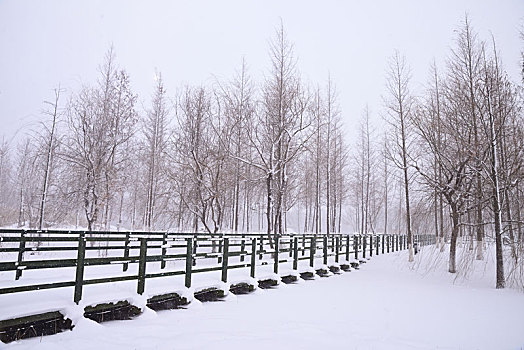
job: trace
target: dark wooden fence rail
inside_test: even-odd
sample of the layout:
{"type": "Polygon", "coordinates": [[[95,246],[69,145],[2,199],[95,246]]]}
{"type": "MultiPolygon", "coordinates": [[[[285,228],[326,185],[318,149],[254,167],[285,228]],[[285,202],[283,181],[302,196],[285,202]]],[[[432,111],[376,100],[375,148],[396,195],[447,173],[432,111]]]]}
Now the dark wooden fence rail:
{"type": "MultiPolygon", "coordinates": [[[[0,272],[13,271],[14,280],[21,279],[25,270],[37,270],[67,268],[74,269],[74,280],[33,284],[24,284],[0,288],[0,294],[5,294],[64,287],[74,287],[74,301],[78,304],[82,297],[83,286],[95,284],[133,280],[137,280],[137,293],[143,294],[147,279],[180,275],[185,275],[185,287],[191,287],[193,274],[221,270],[221,281],[227,282],[229,269],[250,268],[250,276],[255,278],[257,266],[273,264],[273,272],[278,274],[281,263],[291,263],[293,270],[299,270],[299,260],[307,260],[310,267],[314,267],[316,258],[322,258],[323,264],[327,265],[331,256],[335,262],[365,259],[372,256],[406,249],[406,235],[354,235],[332,234],[328,235],[290,234],[269,237],[261,234],[220,234],[216,235],[164,232],[102,232],[43,230],[0,230],[0,272]],[[84,273],[86,267],[98,267],[116,264],[122,266],[120,273],[114,269],[104,270],[103,277],[87,279],[84,273]],[[178,262],[182,264],[169,266],[168,262],[178,262]],[[130,271],[130,266],[134,266],[134,271],[130,271]]],[[[435,243],[434,236],[416,235],[415,242],[420,246],[435,243]]]]}

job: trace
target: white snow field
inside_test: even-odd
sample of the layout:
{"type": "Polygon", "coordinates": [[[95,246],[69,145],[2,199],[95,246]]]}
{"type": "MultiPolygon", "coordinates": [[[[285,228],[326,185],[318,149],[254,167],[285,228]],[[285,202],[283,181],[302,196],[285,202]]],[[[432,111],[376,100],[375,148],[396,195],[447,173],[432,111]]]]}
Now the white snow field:
{"type": "Polygon", "coordinates": [[[235,296],[231,294],[222,302],[199,303],[196,299],[188,309],[154,312],[148,309],[134,320],[116,321],[99,324],[81,317],[73,330],[50,336],[22,340],[1,346],[7,350],[24,349],[204,349],[486,349],[524,349],[524,293],[512,289],[494,290],[494,275],[487,262],[494,258],[490,254],[484,262],[471,261],[469,278],[456,278],[446,272],[446,253],[439,253],[429,245],[418,255],[414,264],[407,264],[407,252],[403,251],[386,255],[375,256],[358,270],[292,285],[281,285],[271,290],[257,290],[249,295],[235,296]]]}

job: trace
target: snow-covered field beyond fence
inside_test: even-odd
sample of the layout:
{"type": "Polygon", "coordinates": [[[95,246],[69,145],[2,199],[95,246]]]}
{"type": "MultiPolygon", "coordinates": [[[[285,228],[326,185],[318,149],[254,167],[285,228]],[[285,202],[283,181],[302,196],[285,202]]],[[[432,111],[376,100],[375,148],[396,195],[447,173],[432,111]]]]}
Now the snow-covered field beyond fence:
{"type": "MultiPolygon", "coordinates": [[[[147,309],[141,316],[129,321],[116,321],[100,324],[81,318],[74,330],[51,336],[23,340],[2,346],[9,350],[23,349],[213,349],[524,349],[524,294],[514,290],[494,290],[494,273],[485,262],[475,262],[468,279],[456,279],[446,272],[445,259],[435,264],[436,259],[423,259],[433,263],[425,265],[417,261],[408,266],[406,250],[393,254],[376,256],[361,266],[360,270],[292,285],[282,285],[272,290],[258,290],[249,295],[239,296],[229,295],[224,302],[200,303],[194,299],[191,307],[186,310],[161,311],[157,313],[147,309]]],[[[418,259],[436,254],[433,246],[424,248],[418,259]]]]}

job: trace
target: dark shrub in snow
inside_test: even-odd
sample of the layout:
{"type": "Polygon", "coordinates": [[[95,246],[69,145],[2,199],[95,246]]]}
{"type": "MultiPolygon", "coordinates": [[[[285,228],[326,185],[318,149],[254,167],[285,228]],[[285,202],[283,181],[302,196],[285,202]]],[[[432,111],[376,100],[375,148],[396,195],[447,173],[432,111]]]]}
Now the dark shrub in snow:
{"type": "Polygon", "coordinates": [[[103,303],[93,306],[86,306],[84,309],[84,317],[92,320],[99,323],[108,321],[117,320],[128,320],[142,313],[142,309],[131,304],[126,300],[123,301],[119,301],[116,303],[111,302],[109,303],[103,303]]]}
{"type": "Polygon", "coordinates": [[[259,288],[264,289],[269,289],[278,286],[278,281],[274,279],[269,278],[267,279],[259,280],[258,282],[259,288]]]}
{"type": "Polygon", "coordinates": [[[177,293],[167,293],[169,294],[157,295],[152,297],[147,300],[147,306],[155,311],[182,308],[190,303],[185,297],[181,296],[177,293]]]}
{"type": "Polygon", "coordinates": [[[334,265],[330,265],[332,266],[329,266],[329,271],[335,274],[341,274],[341,270],[339,266],[334,265]]]}
{"type": "Polygon", "coordinates": [[[0,321],[0,341],[7,343],[17,340],[34,337],[38,337],[46,335],[50,335],[58,333],[64,330],[70,330],[74,327],[70,319],[65,319],[61,312],[56,311],[46,313],[23,317],[0,321]]]}
{"type": "Polygon", "coordinates": [[[323,268],[320,268],[316,270],[316,274],[321,277],[329,277],[329,271],[327,269],[323,268]]]}
{"type": "Polygon", "coordinates": [[[300,277],[305,280],[313,280],[314,278],[314,273],[309,271],[305,272],[300,273],[300,277]]]}
{"type": "Polygon", "coordinates": [[[281,278],[282,280],[285,284],[295,283],[299,280],[298,279],[296,275],[286,275],[281,278]]]}
{"type": "Polygon", "coordinates": [[[340,266],[341,270],[347,272],[351,271],[351,267],[349,263],[344,263],[346,264],[341,264],[340,266]]]}
{"type": "Polygon", "coordinates": [[[240,282],[242,283],[232,284],[230,287],[230,292],[236,295],[241,295],[250,293],[254,291],[255,290],[255,286],[251,284],[244,282],[240,282]]]}
{"type": "Polygon", "coordinates": [[[206,288],[195,292],[194,297],[198,300],[202,302],[217,301],[219,301],[225,297],[225,291],[221,289],[214,287],[209,287],[211,288],[206,288]]]}

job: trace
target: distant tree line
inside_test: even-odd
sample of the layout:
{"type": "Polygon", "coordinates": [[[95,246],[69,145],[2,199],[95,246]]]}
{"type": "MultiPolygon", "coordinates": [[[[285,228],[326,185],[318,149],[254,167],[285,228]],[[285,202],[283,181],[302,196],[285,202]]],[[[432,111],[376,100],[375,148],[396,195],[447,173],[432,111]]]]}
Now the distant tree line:
{"type": "Polygon", "coordinates": [[[39,228],[73,225],[93,230],[123,229],[160,230],[168,229],[188,232],[259,231],[276,234],[288,231],[288,214],[294,207],[302,211],[301,223],[292,225],[309,232],[340,232],[347,187],[348,148],[343,135],[343,127],[334,84],[328,78],[324,88],[313,88],[302,80],[292,46],[281,25],[269,46],[270,69],[263,83],[254,82],[244,61],[230,81],[216,81],[206,86],[184,86],[172,96],[167,94],[161,74],[157,73],[153,96],[149,106],[141,111],[137,106],[138,96],[131,90],[129,74],[117,66],[113,48],[109,50],[101,67],[97,83],[92,86],[85,86],[66,97],[59,87],[41,121],[13,150],[7,142],[2,143],[0,180],[1,192],[0,225],[39,228]]]}

